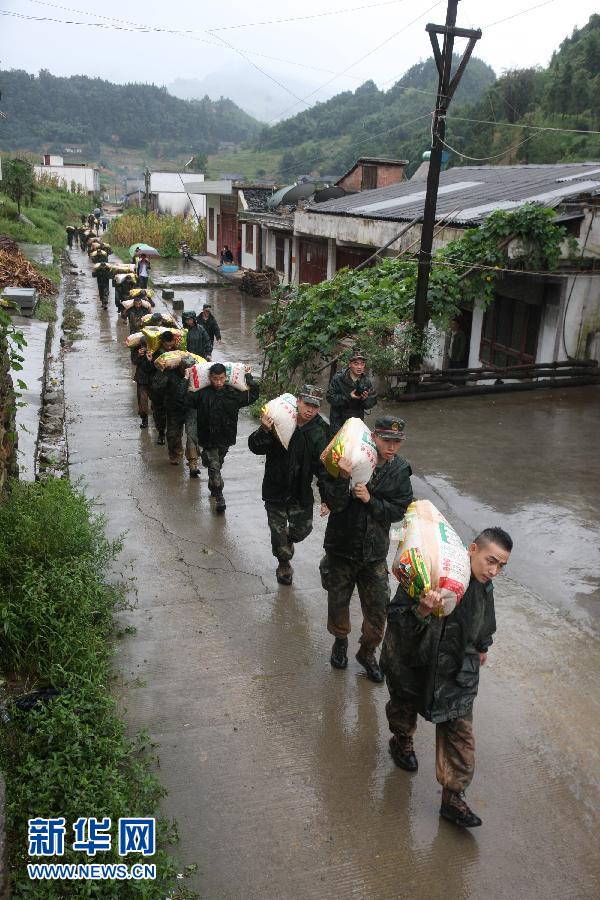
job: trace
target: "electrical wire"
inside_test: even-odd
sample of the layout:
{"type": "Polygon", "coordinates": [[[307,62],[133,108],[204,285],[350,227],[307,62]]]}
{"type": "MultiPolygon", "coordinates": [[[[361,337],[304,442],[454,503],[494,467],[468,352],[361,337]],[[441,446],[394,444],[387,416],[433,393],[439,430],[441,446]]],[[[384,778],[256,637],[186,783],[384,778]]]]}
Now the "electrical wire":
{"type": "Polygon", "coordinates": [[[490,120],[479,120],[457,115],[447,115],[447,121],[455,120],[469,122],[477,124],[486,124],[503,127],[507,127],[525,129],[531,129],[537,131],[568,133],[574,133],[588,135],[599,135],[600,131],[594,130],[564,128],[549,126],[523,124],[517,123],[501,122],[497,122],[490,120]]]}
{"type": "MultiPolygon", "coordinates": [[[[422,12],[414,19],[409,22],[402,28],[371,49],[344,69],[337,73],[331,78],[304,97],[301,102],[304,103],[320,91],[369,57],[409,28],[440,4],[443,0],[437,0],[434,4],[422,12]]],[[[268,121],[267,125],[278,120],[297,105],[297,103],[286,108],[274,118],[268,121]]]]}
{"type": "MultiPolygon", "coordinates": [[[[413,124],[424,119],[429,119],[433,113],[428,112],[427,113],[409,120],[402,121],[390,128],[373,134],[363,140],[357,142],[352,144],[353,149],[370,142],[374,138],[389,134],[399,128],[413,124]]],[[[323,161],[323,155],[307,161],[307,165],[313,166],[323,161]]],[[[279,174],[284,175],[292,172],[296,172],[297,166],[292,169],[279,170],[279,174]]]]}
{"type": "Polygon", "coordinates": [[[538,135],[533,134],[518,143],[506,148],[506,149],[499,153],[491,156],[480,158],[470,156],[463,153],[452,146],[438,136],[440,143],[458,156],[469,161],[484,162],[500,158],[511,152],[531,140],[538,135]]]}
{"type": "Polygon", "coordinates": [[[501,19],[483,26],[483,29],[489,29],[505,22],[521,16],[540,8],[549,5],[557,0],[544,0],[544,1],[519,12],[512,14],[501,19]]]}
{"type": "MultiPolygon", "coordinates": [[[[239,29],[253,27],[258,27],[276,24],[283,24],[335,16],[402,3],[406,0],[380,0],[380,2],[366,4],[299,16],[272,19],[260,21],[210,26],[203,29],[194,29],[189,33],[212,33],[218,31],[239,29]]],[[[103,16],[97,13],[93,13],[58,4],[52,3],[47,0],[29,0],[29,2],[44,6],[85,15],[92,15],[97,18],[129,24],[137,24],[113,17],[103,16]]]]}

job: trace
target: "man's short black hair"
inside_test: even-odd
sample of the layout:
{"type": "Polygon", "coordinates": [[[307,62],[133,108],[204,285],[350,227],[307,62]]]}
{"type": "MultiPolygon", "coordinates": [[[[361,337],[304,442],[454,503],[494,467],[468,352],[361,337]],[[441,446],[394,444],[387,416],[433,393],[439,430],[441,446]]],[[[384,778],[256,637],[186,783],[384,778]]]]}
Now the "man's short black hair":
{"type": "Polygon", "coordinates": [[[511,552],[513,547],[513,541],[508,532],[497,526],[484,529],[473,541],[480,548],[484,545],[493,542],[508,552],[511,552]]]}
{"type": "Polygon", "coordinates": [[[209,375],[219,375],[226,374],[226,367],[221,363],[217,362],[210,366],[209,371],[209,375]]]}
{"type": "Polygon", "coordinates": [[[172,332],[170,331],[164,331],[160,336],[160,341],[170,341],[174,340],[174,336],[172,332]]]}

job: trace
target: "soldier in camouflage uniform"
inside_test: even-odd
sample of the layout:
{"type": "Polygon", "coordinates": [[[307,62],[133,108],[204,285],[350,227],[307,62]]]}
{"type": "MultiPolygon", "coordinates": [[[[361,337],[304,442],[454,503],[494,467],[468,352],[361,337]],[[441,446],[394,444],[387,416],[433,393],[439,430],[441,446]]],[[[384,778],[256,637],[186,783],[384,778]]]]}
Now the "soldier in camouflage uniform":
{"type": "Polygon", "coordinates": [[[390,595],[386,558],[389,547],[389,533],[392,522],[401,520],[413,498],[410,478],[412,471],[407,461],[396,455],[404,437],[404,421],[393,416],[385,416],[376,421],[373,436],[377,449],[377,466],[368,484],[350,484],[351,464],[344,456],[339,461],[339,477],[327,476],[324,485],[325,501],[331,511],[324,540],[325,555],[320,565],[323,586],[328,592],[328,630],[335,637],[330,660],[333,667],[343,669],[347,667],[348,635],[350,631],[350,602],[355,586],[358,590],[363,616],[360,645],[356,658],[366,671],[368,678],[376,683],[383,683],[383,676],[375,657],[375,651],[382,639],[385,625],[385,611],[390,595]]]}
{"type": "Polygon", "coordinates": [[[473,705],[478,689],[480,667],[484,665],[496,629],[492,580],[507,564],[512,548],[511,537],[500,528],[488,528],[470,544],[471,581],[460,603],[451,614],[444,618],[434,615],[441,604],[441,593],[433,589],[416,601],[400,587],[388,609],[388,621],[381,654],[381,661],[390,695],[386,711],[391,732],[390,751],[396,766],[414,773],[419,768],[413,742],[418,715],[436,724],[436,776],[443,789],[440,815],[460,827],[477,827],[482,821],[467,805],[464,794],[473,777],[475,748],[472,720],[473,705]]]}
{"type": "Polygon", "coordinates": [[[111,267],[104,261],[98,264],[96,268],[92,271],[92,276],[96,278],[100,300],[103,308],[106,309],[108,304],[110,289],[111,267]]]}
{"type": "Polygon", "coordinates": [[[314,499],[312,485],[313,476],[317,477],[319,491],[323,500],[322,488],[325,472],[320,456],[328,443],[326,422],[319,414],[323,391],[311,385],[304,385],[297,399],[297,425],[286,450],[275,435],[271,418],[264,413],[261,417],[261,425],[248,439],[249,448],[254,454],[266,456],[265,471],[262,487],[262,495],[270,528],[272,551],[278,562],[276,577],[279,584],[292,585],[293,571],[290,562],[294,554],[294,545],[307,537],[312,532],[314,499]]]}

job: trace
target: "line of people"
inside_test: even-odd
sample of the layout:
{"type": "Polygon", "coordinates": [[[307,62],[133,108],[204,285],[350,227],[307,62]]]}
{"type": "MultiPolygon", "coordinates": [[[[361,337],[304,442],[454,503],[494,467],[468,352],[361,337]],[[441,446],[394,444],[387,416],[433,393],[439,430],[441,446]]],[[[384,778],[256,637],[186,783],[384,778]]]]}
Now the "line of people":
{"type": "MultiPolygon", "coordinates": [[[[320,514],[327,517],[320,573],[328,604],[327,628],[333,638],[329,662],[335,670],[347,670],[351,599],[356,588],[363,614],[356,659],[374,684],[386,683],[389,694],[386,713],[391,734],[389,749],[395,765],[409,773],[419,771],[414,742],[418,716],[436,725],[436,777],[442,787],[441,816],[456,825],[467,829],[481,825],[481,819],[469,806],[464,795],[474,774],[473,704],[478,691],[480,668],[485,664],[496,628],[492,581],[507,565],[512,549],[512,538],[500,527],[486,528],[469,543],[471,580],[461,602],[449,616],[442,616],[442,594],[430,589],[415,601],[400,585],[392,599],[387,561],[392,523],[401,521],[413,498],[411,465],[399,453],[405,438],[405,421],[394,415],[377,416],[371,432],[377,455],[375,469],[367,483],[352,483],[352,463],[342,455],[337,478],[326,472],[321,457],[331,438],[350,416],[362,418],[377,404],[377,395],[366,371],[366,358],[360,350],[352,351],[347,369],[333,377],[326,394],[331,406],[330,424],[320,413],[324,392],[307,383],[298,391],[296,424],[286,449],[278,438],[271,417],[265,412],[247,441],[250,452],[265,459],[262,494],[279,585],[292,585],[295,546],[309,536],[313,528],[315,480],[321,501],[320,514]],[[379,662],[375,654],[382,645],[379,662]]],[[[163,331],[157,349],[151,354],[144,341],[133,354],[142,428],[147,427],[149,399],[160,445],[167,442],[170,462],[176,465],[182,462],[184,430],[191,478],[199,475],[199,458],[208,470],[209,489],[218,513],[226,510],[222,469],[229,448],[236,443],[239,412],[258,398],[259,387],[246,366],[246,391],[239,391],[228,385],[225,365],[213,362],[209,370],[209,385],[190,393],[185,373],[191,360],[183,358],[179,367],[162,371],[155,364],[161,355],[177,347],[173,331],[163,331]]],[[[190,344],[199,350],[221,339],[218,324],[211,341],[201,321],[208,304],[200,317],[188,310],[182,316],[190,344]]],[[[127,314],[130,330],[140,328],[144,292],[139,292],[127,314]]]]}

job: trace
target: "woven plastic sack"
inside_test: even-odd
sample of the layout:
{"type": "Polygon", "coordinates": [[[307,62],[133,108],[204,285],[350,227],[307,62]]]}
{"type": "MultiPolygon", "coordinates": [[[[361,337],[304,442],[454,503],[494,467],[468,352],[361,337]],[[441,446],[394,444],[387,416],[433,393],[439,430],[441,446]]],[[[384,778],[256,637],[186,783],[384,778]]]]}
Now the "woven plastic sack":
{"type": "MultiPolygon", "coordinates": [[[[124,301],[121,305],[124,310],[127,311],[133,307],[134,299],[132,296],[132,292],[130,292],[130,299],[124,301]]],[[[142,306],[146,309],[151,310],[152,306],[150,302],[145,299],[142,299],[142,306]]]]}
{"type": "Polygon", "coordinates": [[[139,346],[145,336],[142,332],[138,332],[128,335],[125,340],[125,343],[129,348],[133,348],[139,346]]]}
{"type": "Polygon", "coordinates": [[[321,460],[329,474],[337,478],[339,474],[339,460],[343,455],[352,462],[351,484],[368,483],[376,466],[377,458],[377,450],[370,430],[360,418],[350,417],[344,424],[327,446],[321,455],[321,460]]]}
{"type": "Polygon", "coordinates": [[[142,293],[143,293],[150,299],[154,297],[154,291],[151,289],[145,288],[147,289],[141,288],[135,288],[130,291],[130,297],[134,297],[142,293]]]}
{"type": "MultiPolygon", "coordinates": [[[[205,363],[196,365],[188,369],[189,391],[195,392],[209,385],[209,369],[214,364],[210,361],[205,363]]],[[[226,370],[226,383],[238,390],[243,391],[248,391],[248,386],[245,380],[245,363],[234,363],[222,362],[226,370]]]]}
{"type": "Polygon", "coordinates": [[[262,407],[261,413],[266,414],[273,420],[275,433],[280,442],[284,447],[287,450],[291,438],[296,427],[297,417],[297,401],[295,396],[289,393],[285,393],[270,401],[262,407]]]}
{"type": "MultiPolygon", "coordinates": [[[[166,328],[177,329],[177,323],[174,317],[167,313],[160,313],[160,325],[166,327],[166,328]]],[[[150,313],[142,317],[142,324],[146,326],[150,325],[152,319],[155,313],[150,313]]],[[[151,308],[151,305],[148,301],[145,305],[147,308],[151,308]]]]}
{"type": "Polygon", "coordinates": [[[153,353],[158,349],[160,341],[161,334],[167,331],[171,332],[175,338],[175,349],[186,349],[186,345],[187,331],[170,328],[149,326],[142,329],[142,332],[147,339],[149,352],[153,353]]]}
{"type": "Polygon", "coordinates": [[[449,615],[461,600],[470,581],[470,560],[467,550],[455,530],[434,505],[429,500],[418,500],[409,505],[402,524],[402,533],[392,568],[393,573],[408,594],[418,600],[422,593],[431,590],[440,590],[442,597],[442,608],[435,613],[440,616],[449,615]]]}
{"type": "Polygon", "coordinates": [[[155,365],[159,370],[164,371],[170,369],[176,368],[184,362],[188,362],[193,359],[196,365],[206,361],[201,357],[183,350],[176,350],[163,353],[155,360],[155,365]]]}

